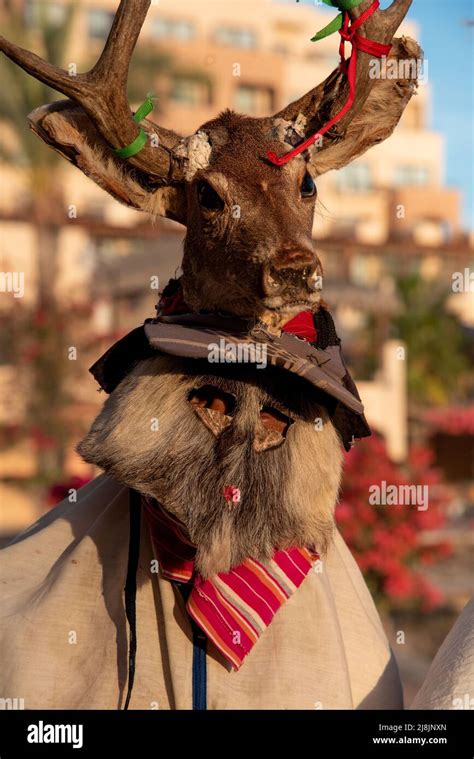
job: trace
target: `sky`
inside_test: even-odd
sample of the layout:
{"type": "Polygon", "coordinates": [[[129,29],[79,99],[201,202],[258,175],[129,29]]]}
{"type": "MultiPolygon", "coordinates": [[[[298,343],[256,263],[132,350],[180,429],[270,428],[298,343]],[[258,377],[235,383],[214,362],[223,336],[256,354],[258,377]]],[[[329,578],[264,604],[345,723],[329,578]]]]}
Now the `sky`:
{"type": "MultiPolygon", "coordinates": [[[[467,228],[474,229],[474,120],[473,116],[474,102],[474,0],[414,0],[407,17],[418,23],[420,31],[419,41],[428,61],[428,80],[431,88],[432,108],[429,127],[444,134],[446,155],[445,174],[447,185],[461,189],[463,196],[463,221],[467,228]],[[473,25],[466,25],[469,19],[473,25]]],[[[388,7],[389,1],[381,0],[381,8],[388,7]]],[[[315,0],[300,0],[313,6],[315,0]]]]}

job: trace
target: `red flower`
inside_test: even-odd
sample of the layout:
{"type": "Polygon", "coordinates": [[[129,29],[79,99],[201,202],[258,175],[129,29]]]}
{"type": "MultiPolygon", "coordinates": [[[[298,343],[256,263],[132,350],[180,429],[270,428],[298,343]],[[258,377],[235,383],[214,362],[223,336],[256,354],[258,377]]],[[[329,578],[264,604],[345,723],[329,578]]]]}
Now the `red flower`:
{"type": "Polygon", "coordinates": [[[420,536],[423,531],[438,530],[445,522],[444,508],[448,501],[449,492],[442,482],[440,473],[431,467],[432,455],[431,450],[418,446],[411,449],[406,466],[396,466],[389,458],[382,438],[375,436],[360,444],[346,456],[342,498],[336,509],[336,518],[346,541],[362,571],[365,575],[377,600],[399,607],[405,604],[417,603],[424,609],[431,608],[441,602],[441,594],[420,576],[419,571],[424,564],[437,562],[446,557],[451,549],[449,544],[441,541],[423,545],[420,536]],[[370,488],[384,481],[394,486],[413,485],[429,487],[428,510],[419,511],[416,505],[373,505],[369,503],[370,488]]]}
{"type": "Polygon", "coordinates": [[[239,489],[231,485],[226,485],[228,486],[224,486],[223,494],[225,499],[228,503],[236,503],[240,502],[241,494],[239,489]]]}
{"type": "Polygon", "coordinates": [[[388,577],[386,579],[384,585],[386,593],[391,596],[402,599],[408,599],[412,596],[415,585],[414,579],[408,571],[400,567],[398,571],[394,572],[388,577]]]}

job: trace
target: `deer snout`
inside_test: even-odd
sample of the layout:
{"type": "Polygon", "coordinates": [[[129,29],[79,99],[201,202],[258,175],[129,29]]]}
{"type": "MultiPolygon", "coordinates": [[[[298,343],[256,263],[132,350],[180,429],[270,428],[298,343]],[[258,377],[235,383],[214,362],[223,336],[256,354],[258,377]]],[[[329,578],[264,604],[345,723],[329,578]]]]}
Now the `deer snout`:
{"type": "Polygon", "coordinates": [[[294,296],[301,294],[308,294],[321,289],[321,275],[322,271],[320,261],[313,251],[309,252],[295,251],[286,251],[286,252],[264,266],[262,274],[262,284],[265,295],[269,297],[281,295],[294,296]]]}

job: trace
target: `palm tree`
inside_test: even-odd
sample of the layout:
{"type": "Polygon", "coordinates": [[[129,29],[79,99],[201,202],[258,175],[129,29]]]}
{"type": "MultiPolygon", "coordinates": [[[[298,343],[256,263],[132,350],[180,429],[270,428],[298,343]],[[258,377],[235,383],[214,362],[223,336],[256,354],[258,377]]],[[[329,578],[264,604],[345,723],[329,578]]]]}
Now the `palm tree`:
{"type": "Polygon", "coordinates": [[[400,313],[393,319],[393,329],[396,337],[400,338],[407,346],[407,368],[408,390],[410,399],[416,403],[437,405],[456,400],[462,400],[468,388],[468,364],[462,331],[457,318],[447,310],[446,303],[449,293],[439,288],[432,282],[425,281],[418,273],[398,278],[397,288],[401,303],[400,313]]]}

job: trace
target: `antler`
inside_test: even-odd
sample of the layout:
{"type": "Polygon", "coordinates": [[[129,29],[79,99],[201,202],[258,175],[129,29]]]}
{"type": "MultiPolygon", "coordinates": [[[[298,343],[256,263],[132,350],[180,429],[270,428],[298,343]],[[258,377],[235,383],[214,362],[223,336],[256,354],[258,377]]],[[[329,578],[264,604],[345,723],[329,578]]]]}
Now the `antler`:
{"type": "MultiPolygon", "coordinates": [[[[69,75],[66,71],[43,60],[37,55],[14,44],[0,36],[0,50],[32,76],[77,102],[87,114],[101,136],[112,149],[122,148],[135,140],[139,133],[140,128],[134,120],[127,98],[127,80],[131,58],[151,0],[121,0],[103,51],[97,63],[88,73],[69,75]]],[[[141,151],[127,159],[128,163],[141,170],[157,184],[182,179],[182,162],[175,157],[173,150],[182,138],[173,132],[156,126],[147,120],[146,124],[157,135],[156,146],[147,142],[141,151]]]]}
{"type": "MultiPolygon", "coordinates": [[[[346,74],[338,68],[324,81],[297,100],[287,106],[274,116],[272,120],[281,119],[294,122],[301,113],[305,118],[304,129],[306,136],[314,134],[340,111],[347,99],[349,90],[346,74]]],[[[369,74],[369,68],[373,55],[359,50],[357,60],[356,79],[357,83],[355,97],[352,106],[339,122],[328,131],[318,152],[329,149],[346,134],[348,126],[360,113],[376,82],[369,74]]],[[[363,37],[385,45],[392,43],[394,34],[408,11],[412,0],[394,0],[387,10],[377,10],[363,23],[358,31],[363,37]]],[[[365,0],[360,5],[348,11],[352,23],[360,16],[372,5],[372,0],[365,0]]],[[[406,51],[404,45],[395,44],[392,54],[402,58],[406,51]]],[[[417,47],[417,56],[422,52],[417,47]]]]}

